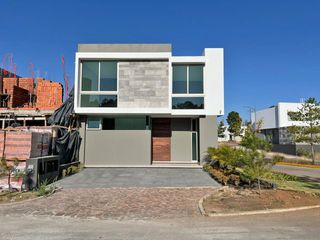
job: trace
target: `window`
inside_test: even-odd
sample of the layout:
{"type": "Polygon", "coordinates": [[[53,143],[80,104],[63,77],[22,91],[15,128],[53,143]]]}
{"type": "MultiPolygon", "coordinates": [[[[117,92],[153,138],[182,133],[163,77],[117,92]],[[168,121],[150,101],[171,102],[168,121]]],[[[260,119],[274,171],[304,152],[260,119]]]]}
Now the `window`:
{"type": "Polygon", "coordinates": [[[199,65],[193,65],[195,66],[190,65],[189,68],[189,93],[203,93],[203,66],[199,65]]]}
{"type": "Polygon", "coordinates": [[[87,124],[88,129],[99,129],[100,127],[100,117],[90,116],[89,116],[87,120],[88,126],[87,124]]]}
{"type": "Polygon", "coordinates": [[[197,161],[198,159],[197,155],[198,155],[197,151],[198,147],[197,138],[197,132],[192,132],[192,160],[197,161]]]}
{"type": "Polygon", "coordinates": [[[187,93],[187,66],[173,66],[173,93],[187,93]]]}
{"type": "Polygon", "coordinates": [[[80,97],[80,107],[117,107],[117,62],[113,61],[82,61],[82,73],[80,97]]]}
{"type": "Polygon", "coordinates": [[[89,62],[83,62],[82,65],[82,90],[85,91],[97,91],[98,89],[98,76],[99,66],[99,62],[87,61],[89,62]]]}
{"type": "Polygon", "coordinates": [[[194,94],[194,93],[198,94],[202,94],[203,92],[203,65],[174,65],[173,68],[173,90],[172,90],[174,94],[194,94]]]}
{"type": "Polygon", "coordinates": [[[147,128],[147,117],[145,116],[139,116],[135,117],[123,117],[107,118],[103,118],[102,123],[102,130],[146,130],[147,128]]]}
{"type": "Polygon", "coordinates": [[[175,109],[204,109],[204,98],[202,97],[173,97],[172,100],[172,108],[175,109]]]}
{"type": "Polygon", "coordinates": [[[117,107],[117,95],[103,95],[95,94],[97,95],[91,94],[81,94],[81,106],[84,107],[117,107]]]}

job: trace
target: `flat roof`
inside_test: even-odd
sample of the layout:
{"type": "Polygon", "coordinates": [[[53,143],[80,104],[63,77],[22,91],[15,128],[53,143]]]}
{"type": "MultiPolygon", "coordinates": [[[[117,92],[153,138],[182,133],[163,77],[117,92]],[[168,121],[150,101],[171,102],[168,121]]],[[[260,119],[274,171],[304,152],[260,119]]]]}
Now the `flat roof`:
{"type": "Polygon", "coordinates": [[[171,52],[171,44],[78,44],[78,52],[171,52]]]}

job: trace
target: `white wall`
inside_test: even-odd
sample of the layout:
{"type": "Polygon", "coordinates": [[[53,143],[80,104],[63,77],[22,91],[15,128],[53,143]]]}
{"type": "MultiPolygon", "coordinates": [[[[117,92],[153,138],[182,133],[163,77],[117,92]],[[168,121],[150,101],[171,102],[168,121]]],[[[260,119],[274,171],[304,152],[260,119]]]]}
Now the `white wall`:
{"type": "Polygon", "coordinates": [[[302,105],[302,103],[278,103],[278,107],[279,123],[279,127],[286,127],[294,125],[299,126],[301,126],[306,125],[302,122],[298,121],[290,121],[288,116],[288,112],[296,111],[297,112],[302,105]]]}
{"type": "Polygon", "coordinates": [[[262,121],[262,125],[261,128],[264,129],[268,129],[277,128],[277,109],[276,107],[273,107],[265,109],[258,111],[255,112],[257,113],[252,112],[251,115],[251,117],[253,124],[260,121],[262,121]],[[255,116],[257,119],[257,121],[256,121],[255,116]]]}

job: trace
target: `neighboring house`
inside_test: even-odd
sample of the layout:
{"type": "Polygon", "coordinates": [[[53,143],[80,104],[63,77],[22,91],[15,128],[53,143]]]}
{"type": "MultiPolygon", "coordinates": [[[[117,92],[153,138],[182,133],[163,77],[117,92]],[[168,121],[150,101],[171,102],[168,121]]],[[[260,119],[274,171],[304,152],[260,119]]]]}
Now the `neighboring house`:
{"type": "Polygon", "coordinates": [[[223,49],[205,48],[202,56],[172,56],[171,44],[79,44],[75,62],[75,113],[81,116],[81,134],[83,139],[80,151],[80,159],[87,167],[94,166],[126,166],[147,165],[161,163],[200,163],[205,154],[208,147],[217,145],[217,128],[216,117],[224,114],[224,84],[223,49]]]}
{"type": "Polygon", "coordinates": [[[218,141],[220,142],[224,142],[234,140],[232,141],[240,142],[245,133],[245,132],[247,128],[247,126],[241,126],[241,131],[240,136],[234,136],[232,132],[231,134],[228,129],[229,126],[228,125],[226,126],[225,127],[224,135],[220,137],[218,137],[218,141]]]}
{"type": "MultiPolygon", "coordinates": [[[[289,118],[288,112],[296,112],[302,107],[302,103],[287,103],[281,102],[276,105],[268,108],[251,113],[251,119],[255,127],[256,122],[262,121],[260,131],[264,138],[273,143],[273,150],[277,152],[282,152],[296,155],[299,149],[309,150],[309,146],[305,144],[301,143],[295,143],[293,139],[292,135],[288,130],[288,126],[302,126],[306,123],[299,121],[294,121],[289,118]]],[[[317,146],[315,150],[320,151],[320,146],[317,146]]]]}
{"type": "Polygon", "coordinates": [[[261,132],[268,140],[274,144],[292,144],[293,140],[291,135],[288,131],[288,127],[294,125],[298,126],[302,126],[303,122],[296,121],[292,121],[289,116],[287,112],[297,112],[302,105],[302,103],[287,103],[281,102],[276,105],[268,108],[251,113],[251,117],[254,127],[257,122],[261,121],[261,129],[260,127],[261,132]]]}

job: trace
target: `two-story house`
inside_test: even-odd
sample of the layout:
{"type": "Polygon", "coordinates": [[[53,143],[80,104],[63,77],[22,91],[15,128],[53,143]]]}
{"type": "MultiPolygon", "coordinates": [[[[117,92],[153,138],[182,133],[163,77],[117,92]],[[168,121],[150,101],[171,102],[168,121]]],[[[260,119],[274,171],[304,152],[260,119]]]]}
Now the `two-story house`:
{"type": "Polygon", "coordinates": [[[200,164],[208,147],[217,145],[217,129],[216,116],[224,114],[224,82],[223,49],[205,48],[202,56],[172,56],[171,44],[79,44],[75,62],[75,113],[81,116],[81,134],[83,139],[80,151],[80,159],[86,167],[115,166],[144,166],[163,163],[170,164],[180,163],[187,164],[200,164]]]}

